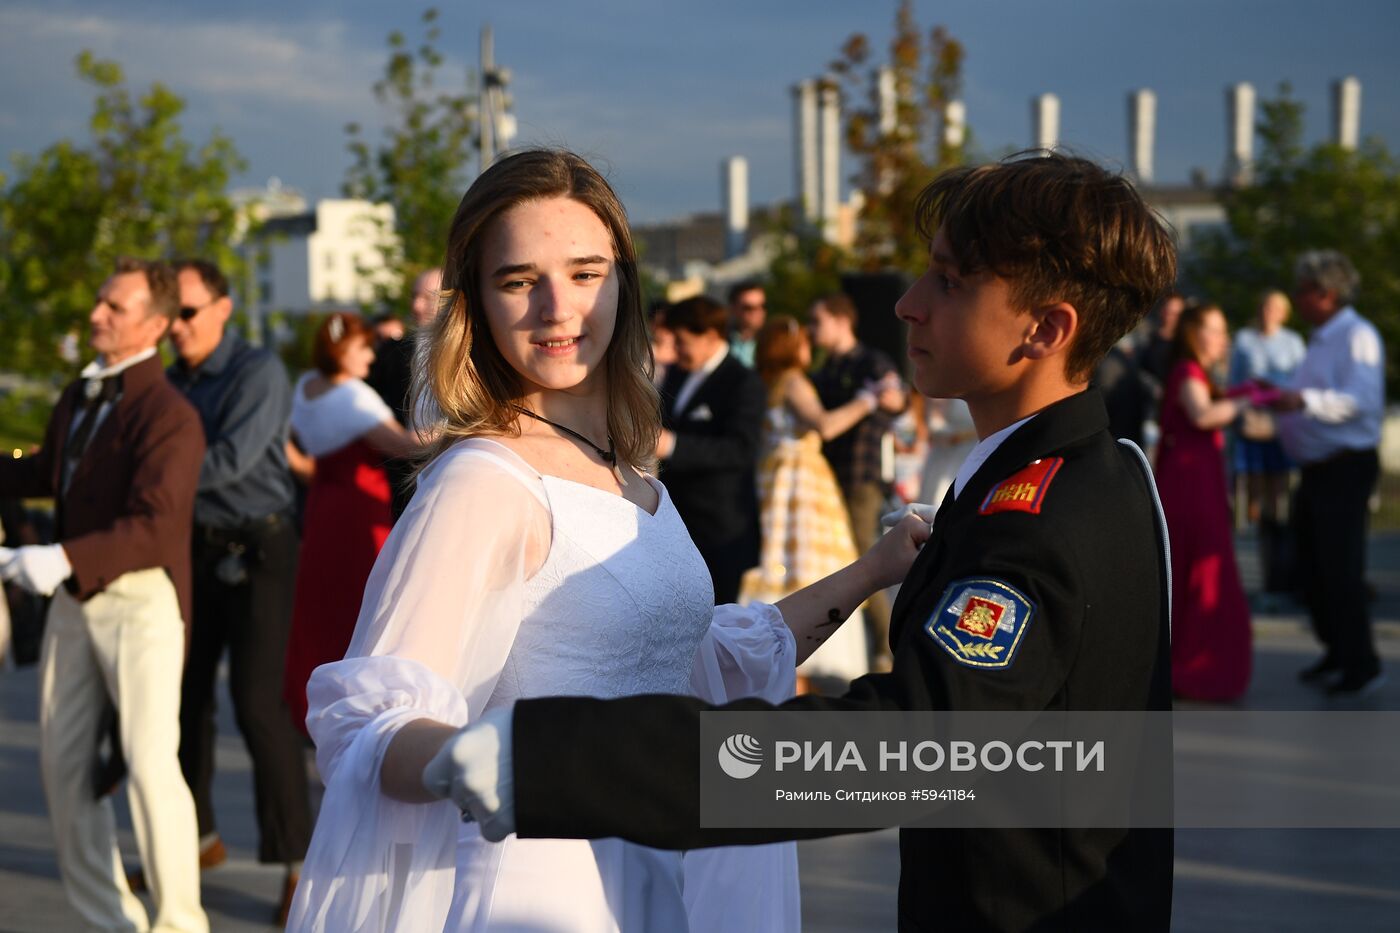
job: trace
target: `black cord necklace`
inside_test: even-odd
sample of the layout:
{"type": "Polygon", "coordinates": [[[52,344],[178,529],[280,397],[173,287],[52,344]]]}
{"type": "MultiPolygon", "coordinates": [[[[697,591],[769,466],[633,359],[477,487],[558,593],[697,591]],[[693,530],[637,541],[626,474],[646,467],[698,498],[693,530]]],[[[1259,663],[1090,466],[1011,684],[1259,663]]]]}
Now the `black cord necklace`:
{"type": "Polygon", "coordinates": [[[549,425],[581,442],[590,448],[605,462],[610,465],[620,484],[626,486],[626,482],[619,467],[612,437],[608,435],[608,449],[605,450],[580,433],[518,405],[513,407],[522,414],[549,425]]]}

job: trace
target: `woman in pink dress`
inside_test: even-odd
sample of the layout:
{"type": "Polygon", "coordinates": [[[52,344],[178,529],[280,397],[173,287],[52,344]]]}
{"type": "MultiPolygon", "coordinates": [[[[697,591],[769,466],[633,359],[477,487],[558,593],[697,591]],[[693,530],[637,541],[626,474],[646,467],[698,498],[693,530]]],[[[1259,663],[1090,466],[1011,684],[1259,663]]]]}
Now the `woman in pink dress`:
{"type": "Polygon", "coordinates": [[[1251,673],[1251,638],[1249,610],[1234,555],[1230,507],[1227,498],[1222,430],[1238,417],[1246,402],[1220,397],[1207,372],[1224,361],[1230,343],[1224,315],[1218,306],[1205,304],[1188,308],[1181,317],[1175,337],[1174,362],[1163,395],[1160,420],[1162,436],[1155,475],[1170,534],[1172,569],[1172,653],[1174,693],[1181,698],[1219,702],[1235,700],[1246,691],[1251,673]]]}
{"type": "Polygon", "coordinates": [[[383,465],[388,457],[410,455],[417,448],[378,394],[363,381],[373,360],[372,332],[358,316],[336,311],[317,330],[313,352],[316,369],[300,378],[294,392],[291,426],[303,449],[315,459],[306,505],[284,679],[284,696],[297,727],[306,732],[306,683],[316,666],[343,658],[355,626],[366,581],[392,525],[390,482],[383,465]]]}

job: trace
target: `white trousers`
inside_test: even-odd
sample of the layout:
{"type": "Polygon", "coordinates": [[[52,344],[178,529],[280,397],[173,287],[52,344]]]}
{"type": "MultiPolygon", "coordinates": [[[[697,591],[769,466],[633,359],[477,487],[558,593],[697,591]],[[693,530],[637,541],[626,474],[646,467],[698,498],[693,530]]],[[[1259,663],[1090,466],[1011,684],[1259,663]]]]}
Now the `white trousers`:
{"type": "Polygon", "coordinates": [[[51,603],[42,648],[40,688],[40,746],[43,783],[51,816],[61,874],[69,901],[93,930],[141,933],[148,930],[208,933],[208,922],[200,904],[197,830],[193,800],[178,763],[180,690],[183,661],[184,629],[174,588],[163,569],[151,569],[126,573],[89,601],[80,604],[61,587],[51,603]],[[129,891],[119,851],[113,809],[108,799],[94,800],[94,764],[105,697],[111,697],[120,715],[120,742],[129,768],[128,797],[140,858],[158,911],[153,928],[140,901],[129,891]]]}

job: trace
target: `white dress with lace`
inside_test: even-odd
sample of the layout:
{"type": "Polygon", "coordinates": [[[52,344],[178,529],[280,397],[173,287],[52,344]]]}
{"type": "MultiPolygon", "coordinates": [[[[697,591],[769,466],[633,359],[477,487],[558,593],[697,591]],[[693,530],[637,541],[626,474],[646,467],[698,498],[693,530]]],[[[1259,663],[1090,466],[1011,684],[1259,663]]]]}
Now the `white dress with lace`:
{"type": "Polygon", "coordinates": [[[708,572],[661,484],[647,477],[661,498],[654,516],[615,494],[560,478],[540,475],[502,444],[478,438],[458,443],[423,472],[414,499],[391,535],[370,578],[347,659],[318,668],[308,686],[308,724],[326,790],[288,930],[397,930],[666,931],[738,929],[795,931],[800,928],[795,847],[791,844],[704,850],[683,856],[616,840],[481,840],[474,824],[462,824],[452,803],[407,804],[383,796],[377,780],[385,749],[400,726],[421,716],[460,726],[516,699],[564,694],[612,697],[655,692],[690,693],[715,703],[750,695],[781,702],[793,691],[795,650],[791,635],[772,605],[713,607],[708,572]],[[529,553],[548,555],[537,569],[525,566],[529,553]]]}

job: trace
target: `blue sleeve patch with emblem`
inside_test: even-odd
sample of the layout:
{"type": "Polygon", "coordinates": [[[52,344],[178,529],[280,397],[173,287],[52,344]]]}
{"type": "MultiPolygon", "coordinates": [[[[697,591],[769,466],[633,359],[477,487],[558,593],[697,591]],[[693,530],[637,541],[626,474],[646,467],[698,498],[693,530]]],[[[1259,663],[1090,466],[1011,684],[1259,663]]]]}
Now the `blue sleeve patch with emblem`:
{"type": "Polygon", "coordinates": [[[983,578],[955,581],[948,586],[924,627],[927,634],[961,665],[985,669],[1002,669],[1010,667],[1034,612],[1034,606],[1020,591],[999,580],[983,578]]]}

